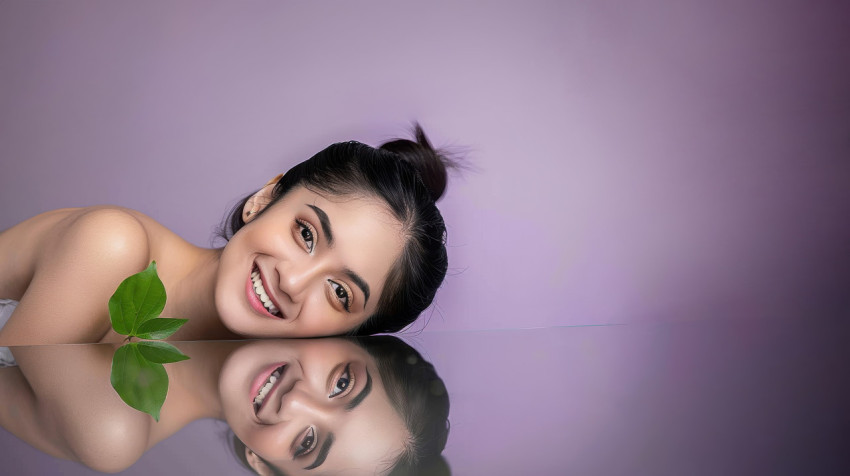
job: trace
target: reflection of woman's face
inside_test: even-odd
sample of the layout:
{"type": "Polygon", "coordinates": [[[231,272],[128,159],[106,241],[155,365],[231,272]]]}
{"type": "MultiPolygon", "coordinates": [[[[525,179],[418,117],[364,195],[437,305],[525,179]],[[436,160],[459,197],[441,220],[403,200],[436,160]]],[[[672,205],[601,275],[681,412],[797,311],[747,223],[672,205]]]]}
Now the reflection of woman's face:
{"type": "Polygon", "coordinates": [[[342,339],[324,339],[316,341],[260,341],[240,348],[229,357],[222,370],[219,387],[226,420],[236,435],[256,454],[289,475],[343,472],[347,474],[375,474],[387,468],[398,457],[409,434],[403,422],[390,403],[373,359],[357,345],[342,339]]]}
{"type": "Polygon", "coordinates": [[[255,337],[309,337],[343,334],[355,328],[374,312],[382,292],[388,272],[399,256],[403,245],[400,224],[376,198],[328,198],[302,187],[296,187],[235,234],[222,252],[215,292],[216,306],[223,323],[236,334],[255,337]]]}

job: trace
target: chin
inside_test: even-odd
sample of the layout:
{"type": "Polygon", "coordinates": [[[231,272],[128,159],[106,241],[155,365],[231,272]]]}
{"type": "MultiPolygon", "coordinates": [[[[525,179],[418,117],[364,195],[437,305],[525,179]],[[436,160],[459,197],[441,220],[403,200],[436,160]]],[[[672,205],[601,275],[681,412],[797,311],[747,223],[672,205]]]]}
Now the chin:
{"type": "Polygon", "coordinates": [[[227,296],[217,290],[215,297],[215,308],[220,321],[229,331],[246,337],[250,334],[245,325],[248,316],[245,315],[247,311],[239,308],[236,296],[227,296]]]}

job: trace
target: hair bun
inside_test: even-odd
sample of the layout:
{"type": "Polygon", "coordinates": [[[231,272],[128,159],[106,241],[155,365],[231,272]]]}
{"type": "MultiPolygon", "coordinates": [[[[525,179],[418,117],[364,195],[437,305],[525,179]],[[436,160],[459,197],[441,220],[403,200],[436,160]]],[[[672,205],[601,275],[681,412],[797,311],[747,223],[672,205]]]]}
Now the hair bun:
{"type": "Polygon", "coordinates": [[[414,123],[413,130],[415,141],[404,139],[394,139],[383,144],[378,148],[395,153],[403,160],[413,166],[428,189],[432,199],[436,201],[443,196],[447,183],[447,168],[455,168],[455,162],[441,150],[434,149],[419,123],[414,123]]]}

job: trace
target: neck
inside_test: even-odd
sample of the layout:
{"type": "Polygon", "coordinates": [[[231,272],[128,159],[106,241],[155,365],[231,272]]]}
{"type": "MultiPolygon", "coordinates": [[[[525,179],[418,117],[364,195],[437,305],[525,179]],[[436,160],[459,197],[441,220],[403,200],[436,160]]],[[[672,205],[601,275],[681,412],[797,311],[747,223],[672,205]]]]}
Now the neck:
{"type": "Polygon", "coordinates": [[[221,322],[215,306],[215,286],[222,249],[203,249],[188,269],[175,284],[170,291],[166,311],[168,317],[185,318],[190,320],[169,340],[213,340],[236,339],[241,338],[227,329],[221,322]]]}

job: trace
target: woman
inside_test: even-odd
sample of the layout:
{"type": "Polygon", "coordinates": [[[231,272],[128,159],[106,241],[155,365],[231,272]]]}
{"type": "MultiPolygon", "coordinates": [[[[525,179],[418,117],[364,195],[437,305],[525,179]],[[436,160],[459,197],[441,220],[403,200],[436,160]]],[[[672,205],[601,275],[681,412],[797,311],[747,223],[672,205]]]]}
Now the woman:
{"type": "Polygon", "coordinates": [[[415,141],[396,139],[376,149],[357,142],[336,143],[272,180],[233,209],[222,234],[230,240],[223,249],[203,249],[190,244],[144,214],[114,206],[56,210],[36,216],[0,234],[0,297],[21,302],[0,332],[0,345],[100,342],[117,342],[124,338],[110,329],[106,302],[122,280],[155,260],[168,297],[163,316],[190,319],[171,339],[176,340],[230,339],[240,337],[302,337],[398,331],[411,322],[430,304],[446,273],[445,224],[435,204],[445,190],[447,159],[432,147],[421,128],[416,124],[415,141]]]}
{"type": "Polygon", "coordinates": [[[416,351],[392,336],[378,338],[235,342],[198,342],[177,344],[191,359],[164,365],[169,377],[169,390],[158,421],[125,405],[110,385],[110,370],[114,346],[41,346],[13,348],[20,367],[0,368],[0,399],[6,403],[0,407],[0,425],[35,447],[56,457],[78,461],[98,471],[115,472],[129,468],[146,450],[200,417],[226,419],[238,441],[238,456],[258,474],[309,474],[326,473],[365,474],[400,474],[439,459],[447,438],[449,401],[444,386],[434,370],[416,351]]]}

